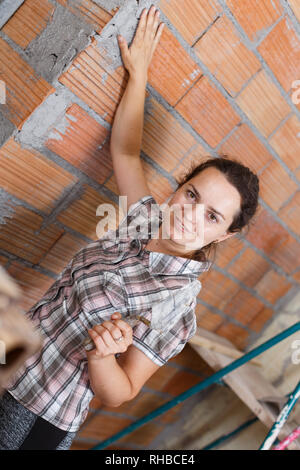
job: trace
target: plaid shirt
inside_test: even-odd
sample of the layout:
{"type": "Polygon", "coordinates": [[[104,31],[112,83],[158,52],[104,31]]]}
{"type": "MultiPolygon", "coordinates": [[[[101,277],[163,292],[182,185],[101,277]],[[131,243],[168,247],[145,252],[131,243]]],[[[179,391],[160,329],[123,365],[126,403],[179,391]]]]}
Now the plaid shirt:
{"type": "Polygon", "coordinates": [[[89,382],[87,357],[83,342],[88,337],[87,330],[105,320],[110,320],[111,315],[116,311],[120,312],[123,319],[139,313],[152,322],[150,326],[141,322],[133,327],[133,345],[139,349],[157,365],[162,366],[183,349],[187,341],[195,334],[197,326],[195,313],[196,297],[201,288],[201,283],[197,278],[201,272],[207,271],[212,264],[145,250],[144,247],[152,237],[154,223],[158,229],[162,221],[162,212],[152,196],[145,196],[131,206],[116,231],[110,230],[100,239],[87,245],[79,251],[75,255],[43,297],[26,314],[43,336],[43,349],[29,358],[9,384],[8,390],[22,405],[59,428],[75,433],[86,418],[90,402],[94,395],[89,382]],[[123,235],[123,230],[132,222],[140,227],[140,236],[123,235]],[[154,215],[152,208],[156,208],[154,215]]]}

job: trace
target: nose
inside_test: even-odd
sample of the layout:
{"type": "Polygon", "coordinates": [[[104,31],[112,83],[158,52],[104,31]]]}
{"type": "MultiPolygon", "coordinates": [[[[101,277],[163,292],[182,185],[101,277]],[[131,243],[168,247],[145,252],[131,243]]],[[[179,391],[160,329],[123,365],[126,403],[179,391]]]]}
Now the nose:
{"type": "Polygon", "coordinates": [[[189,207],[189,204],[187,208],[183,208],[182,217],[183,222],[185,222],[191,230],[194,230],[196,226],[196,212],[195,207],[189,207]]]}
{"type": "Polygon", "coordinates": [[[193,214],[189,214],[188,211],[185,212],[184,208],[180,208],[182,209],[178,212],[174,214],[176,219],[178,219],[180,223],[181,222],[185,229],[186,230],[190,232],[194,232],[195,230],[195,223],[193,222],[194,216],[193,218],[193,214]]]}

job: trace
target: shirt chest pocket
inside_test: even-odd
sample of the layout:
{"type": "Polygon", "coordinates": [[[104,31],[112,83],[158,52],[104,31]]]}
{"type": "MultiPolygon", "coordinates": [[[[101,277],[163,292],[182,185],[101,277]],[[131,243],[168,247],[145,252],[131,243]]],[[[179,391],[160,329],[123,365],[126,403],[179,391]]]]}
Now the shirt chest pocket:
{"type": "Polygon", "coordinates": [[[117,272],[103,271],[100,272],[94,272],[92,276],[77,281],[76,286],[77,294],[80,306],[80,312],[79,317],[86,327],[92,327],[91,326],[111,319],[111,315],[117,311],[125,316],[128,310],[126,289],[125,291],[122,278],[117,272]]]}
{"type": "Polygon", "coordinates": [[[102,288],[106,296],[111,304],[114,308],[123,310],[128,308],[127,294],[122,276],[117,272],[109,272],[107,271],[103,273],[104,275],[104,279],[103,283],[102,288]]]}
{"type": "Polygon", "coordinates": [[[193,298],[192,300],[187,292],[175,292],[173,293],[166,299],[152,306],[151,328],[162,332],[169,331],[172,327],[176,323],[190,310],[193,305],[193,298]]]}

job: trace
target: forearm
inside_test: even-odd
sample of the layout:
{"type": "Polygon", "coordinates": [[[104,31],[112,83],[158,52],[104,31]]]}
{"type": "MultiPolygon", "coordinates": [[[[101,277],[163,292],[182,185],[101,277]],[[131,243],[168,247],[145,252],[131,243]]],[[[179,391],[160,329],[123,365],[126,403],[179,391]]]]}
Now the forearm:
{"type": "Polygon", "coordinates": [[[95,360],[89,360],[88,363],[89,376],[91,387],[96,397],[106,406],[118,406],[124,402],[130,400],[132,393],[132,386],[128,377],[118,363],[114,355],[110,355],[103,358],[95,360]]]}
{"type": "Polygon", "coordinates": [[[116,155],[129,155],[138,156],[141,150],[143,130],[145,97],[147,80],[147,75],[133,76],[129,76],[129,78],[126,89],[118,106],[114,119],[110,142],[110,149],[112,158],[116,155]]]}

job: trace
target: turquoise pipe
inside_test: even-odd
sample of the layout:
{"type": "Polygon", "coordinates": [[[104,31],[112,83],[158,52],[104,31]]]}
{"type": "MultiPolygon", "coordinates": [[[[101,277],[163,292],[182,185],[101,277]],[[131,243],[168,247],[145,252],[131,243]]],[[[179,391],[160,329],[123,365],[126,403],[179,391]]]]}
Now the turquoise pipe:
{"type": "Polygon", "coordinates": [[[206,446],[199,450],[208,450],[212,449],[232,437],[236,435],[243,430],[258,420],[257,416],[239,426],[238,428],[231,432],[227,434],[220,437],[206,446]]]}
{"type": "Polygon", "coordinates": [[[281,429],[287,420],[289,415],[291,412],[297,401],[300,397],[300,381],[294,390],[291,394],[286,404],[285,404],[277,418],[269,432],[261,446],[259,450],[269,450],[277,437],[281,429]]]}
{"type": "MultiPolygon", "coordinates": [[[[256,416],[248,421],[241,425],[236,429],[225,435],[221,436],[217,439],[206,446],[199,450],[209,450],[219,445],[231,437],[235,436],[236,435],[243,430],[255,422],[259,420],[256,416]]],[[[286,394],[286,398],[289,398],[290,394],[286,394]]],[[[278,439],[275,440],[278,441],[278,443],[279,443],[278,439]]]]}
{"type": "Polygon", "coordinates": [[[163,405],[154,410],[140,419],[132,423],[121,431],[108,438],[89,450],[100,450],[126,435],[175,406],[196,393],[219,381],[223,377],[265,351],[296,332],[300,330],[300,322],[297,323],[280,333],[264,343],[245,354],[222,369],[213,374],[203,381],[193,386],[189,389],[163,405]]]}

